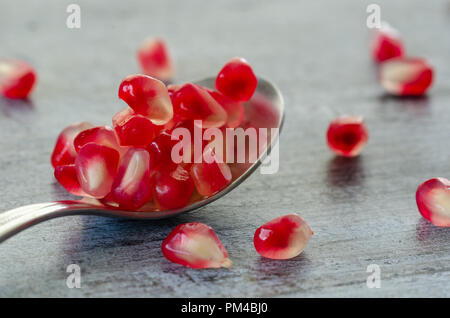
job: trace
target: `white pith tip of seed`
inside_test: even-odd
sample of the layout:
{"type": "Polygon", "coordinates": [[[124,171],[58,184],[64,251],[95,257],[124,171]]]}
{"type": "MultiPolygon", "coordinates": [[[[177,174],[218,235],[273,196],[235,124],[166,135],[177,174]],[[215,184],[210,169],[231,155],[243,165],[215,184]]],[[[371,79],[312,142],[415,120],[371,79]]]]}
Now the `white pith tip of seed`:
{"type": "Polygon", "coordinates": [[[222,267],[229,268],[232,266],[232,261],[228,258],[226,258],[222,263],[222,267]]]}
{"type": "Polygon", "coordinates": [[[0,76],[2,76],[7,74],[13,71],[14,67],[12,64],[5,61],[0,61],[0,76]]]}
{"type": "Polygon", "coordinates": [[[89,188],[91,191],[95,191],[96,189],[100,188],[107,175],[106,167],[103,161],[99,160],[95,160],[95,162],[91,163],[91,164],[87,170],[87,179],[89,188]]]}
{"type": "Polygon", "coordinates": [[[196,263],[199,259],[208,261],[211,267],[227,267],[231,266],[231,261],[224,258],[223,252],[219,247],[214,239],[206,235],[198,234],[191,234],[193,235],[186,236],[183,240],[182,246],[183,250],[189,252],[180,254],[178,255],[185,260],[190,263],[196,263]]]}
{"type": "Polygon", "coordinates": [[[127,193],[134,193],[139,185],[139,182],[135,182],[141,180],[145,172],[148,165],[144,155],[140,151],[136,151],[132,156],[128,164],[124,175],[121,181],[120,187],[127,193]]]}

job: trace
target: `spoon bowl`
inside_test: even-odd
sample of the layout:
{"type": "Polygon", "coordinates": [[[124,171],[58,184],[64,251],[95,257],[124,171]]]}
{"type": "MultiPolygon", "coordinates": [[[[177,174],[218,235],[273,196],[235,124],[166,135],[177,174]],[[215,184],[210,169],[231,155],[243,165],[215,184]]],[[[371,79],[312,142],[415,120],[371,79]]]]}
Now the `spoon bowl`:
{"type": "MultiPolygon", "coordinates": [[[[106,206],[95,200],[89,199],[60,201],[45,203],[33,204],[0,213],[0,242],[28,227],[52,218],[73,215],[95,215],[136,219],[160,219],[170,217],[191,211],[199,209],[220,198],[236,188],[258,168],[264,158],[269,155],[271,150],[277,142],[284,121],[284,103],[281,93],[275,85],[262,78],[258,78],[258,85],[255,93],[251,100],[243,105],[246,111],[245,123],[252,127],[269,129],[268,142],[254,163],[238,163],[232,164],[233,178],[231,183],[227,187],[215,194],[206,198],[198,197],[190,202],[187,206],[178,209],[166,210],[159,210],[152,204],[146,205],[139,211],[128,211],[112,206],[106,206]],[[277,128],[275,134],[270,134],[271,128],[277,128]]],[[[198,84],[210,88],[214,88],[215,78],[211,77],[194,82],[198,84]]]]}

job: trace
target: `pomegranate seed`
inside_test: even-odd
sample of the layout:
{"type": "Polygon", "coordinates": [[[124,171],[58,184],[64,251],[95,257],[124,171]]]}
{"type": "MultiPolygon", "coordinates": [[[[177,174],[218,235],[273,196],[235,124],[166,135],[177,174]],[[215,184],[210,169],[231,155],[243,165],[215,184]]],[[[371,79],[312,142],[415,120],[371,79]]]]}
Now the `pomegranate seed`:
{"type": "MultiPolygon", "coordinates": [[[[210,196],[223,189],[231,183],[232,177],[231,171],[228,165],[223,162],[221,163],[217,160],[213,160],[210,164],[204,160],[200,163],[194,163],[191,168],[190,172],[194,182],[197,191],[200,195],[205,196],[210,196]]],[[[211,153],[212,149],[208,147],[203,154],[203,157],[209,156],[213,158],[215,157],[215,154],[211,153]]]]}
{"type": "Polygon", "coordinates": [[[239,127],[243,121],[245,113],[245,110],[242,104],[231,99],[219,92],[209,90],[209,92],[214,99],[224,108],[227,113],[227,121],[225,125],[226,127],[233,128],[239,127]]]}
{"type": "Polygon", "coordinates": [[[327,133],[327,140],[329,148],[337,154],[348,157],[353,157],[359,155],[364,147],[368,139],[368,133],[362,117],[343,116],[332,121],[329,126],[327,133]]]}
{"type": "Polygon", "coordinates": [[[119,154],[116,150],[106,146],[89,143],[81,148],[75,161],[75,164],[78,180],[84,192],[89,195],[96,198],[104,198],[110,191],[117,171],[119,160],[119,154]]]}
{"type": "MultiPolygon", "coordinates": [[[[163,131],[155,138],[147,148],[150,154],[151,160],[151,169],[153,170],[158,167],[165,166],[176,166],[176,164],[172,158],[172,150],[175,145],[180,141],[178,139],[173,140],[170,131],[163,131]]],[[[186,153],[183,159],[182,158],[182,163],[187,163],[191,162],[192,154],[193,152],[192,147],[190,153],[186,153]]],[[[181,155],[183,155],[183,151],[184,150],[180,149],[181,155]]]]}
{"type": "Polygon", "coordinates": [[[183,207],[187,205],[194,191],[194,184],[190,176],[188,171],[184,169],[180,164],[174,170],[170,169],[169,171],[161,171],[156,174],[153,194],[156,205],[162,210],[169,209],[175,209],[183,207]]]}
{"type": "Polygon", "coordinates": [[[155,125],[162,125],[170,121],[173,115],[173,110],[172,103],[165,85],[160,81],[154,78],[144,75],[130,75],[123,80],[119,88],[119,98],[125,101],[136,113],[149,118],[155,125]]]}
{"type": "Polygon", "coordinates": [[[135,210],[141,207],[151,200],[152,194],[151,186],[150,163],[150,158],[149,154],[145,149],[139,148],[130,148],[121,160],[117,174],[112,185],[112,190],[109,196],[109,199],[119,204],[119,207],[130,210],[135,210]]]}
{"type": "Polygon", "coordinates": [[[194,223],[188,223],[177,226],[167,237],[163,242],[161,247],[163,254],[169,261],[185,266],[196,269],[207,268],[231,267],[232,263],[228,257],[228,253],[220,241],[212,228],[202,223],[194,223]]]}
{"type": "Polygon", "coordinates": [[[245,59],[241,58],[233,58],[223,67],[217,76],[215,85],[217,90],[235,101],[247,101],[251,98],[255,91],[257,86],[257,79],[251,67],[245,59]]]}
{"type": "Polygon", "coordinates": [[[424,58],[398,58],[392,59],[381,64],[379,70],[379,77],[382,87],[390,94],[398,96],[419,96],[424,94],[431,85],[433,80],[433,69],[424,58]]]}
{"type": "Polygon", "coordinates": [[[383,62],[389,59],[399,57],[403,57],[405,53],[404,47],[399,35],[398,31],[390,26],[385,22],[380,29],[376,29],[374,32],[371,44],[371,51],[374,61],[378,63],[383,62]]]}
{"type": "Polygon", "coordinates": [[[23,61],[11,59],[0,59],[0,94],[7,98],[18,99],[24,98],[28,97],[34,86],[37,78],[35,70],[27,63],[23,61]]]}
{"type": "Polygon", "coordinates": [[[51,158],[51,163],[53,167],[63,165],[67,165],[74,164],[77,153],[74,147],[74,139],[80,132],[93,127],[90,123],[84,122],[76,123],[69,126],[62,130],[57,139],[55,145],[51,158]]]}
{"type": "Polygon", "coordinates": [[[257,229],[254,235],[254,245],[257,252],[264,257],[274,259],[290,259],[300,254],[305,248],[313,234],[313,231],[303,218],[296,214],[289,214],[275,219],[266,223],[257,229]]]}
{"type": "Polygon", "coordinates": [[[163,40],[159,38],[150,38],[143,42],[143,43],[139,48],[137,52],[138,60],[142,70],[145,74],[159,79],[163,81],[167,81],[171,79],[174,72],[168,48],[163,40]]]}
{"type": "MultiPolygon", "coordinates": [[[[202,128],[199,124],[196,125],[194,121],[186,120],[185,121],[181,121],[176,124],[174,128],[170,132],[172,135],[177,128],[181,128],[186,129],[189,133],[191,140],[190,157],[189,153],[183,154],[183,163],[192,162],[195,154],[195,150],[199,152],[199,156],[201,156],[206,143],[203,142],[203,135],[207,128],[202,128]]],[[[177,141],[181,139],[180,137],[177,141]]]]}
{"type": "Polygon", "coordinates": [[[174,102],[174,111],[182,120],[202,120],[202,125],[204,128],[217,127],[223,126],[227,120],[227,116],[226,112],[220,104],[210,95],[206,89],[196,84],[189,83],[182,86],[175,94],[173,98],[174,102]]]}
{"type": "Polygon", "coordinates": [[[99,126],[97,127],[91,128],[83,131],[78,134],[74,140],[74,146],[77,153],[85,145],[89,143],[93,143],[101,145],[107,146],[116,150],[122,155],[127,151],[127,147],[121,147],[118,142],[116,135],[111,127],[107,126],[99,126]]]}
{"type": "Polygon", "coordinates": [[[173,147],[177,141],[176,140],[172,141],[170,133],[164,131],[154,138],[154,139],[149,145],[147,149],[150,154],[151,160],[151,168],[153,169],[165,163],[172,163],[171,154],[172,147],[173,147]]]}
{"type": "Polygon", "coordinates": [[[54,171],[54,175],[58,182],[70,193],[77,196],[85,196],[85,194],[81,187],[79,182],[77,176],[75,165],[63,165],[61,166],[57,166],[54,171]]]}
{"type": "Polygon", "coordinates": [[[159,130],[158,126],[154,125],[149,119],[141,115],[134,113],[132,109],[126,108],[115,115],[112,120],[114,129],[119,140],[121,146],[129,146],[144,147],[149,145],[159,130]]]}
{"type": "Polygon", "coordinates": [[[416,194],[416,199],[418,208],[423,217],[435,225],[443,227],[450,227],[450,180],[443,178],[433,178],[421,184],[418,188],[416,194]]]}

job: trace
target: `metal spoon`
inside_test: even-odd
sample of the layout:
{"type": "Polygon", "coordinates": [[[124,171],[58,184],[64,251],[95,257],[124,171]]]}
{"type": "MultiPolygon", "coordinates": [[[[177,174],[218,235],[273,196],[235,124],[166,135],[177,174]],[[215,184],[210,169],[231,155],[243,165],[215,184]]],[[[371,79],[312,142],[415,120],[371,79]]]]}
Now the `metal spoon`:
{"type": "MultiPolygon", "coordinates": [[[[246,119],[247,123],[258,128],[278,128],[277,134],[270,136],[267,146],[256,162],[249,164],[235,164],[233,172],[233,179],[231,184],[221,191],[207,198],[199,198],[183,208],[172,210],[158,211],[155,206],[146,206],[143,211],[123,211],[118,208],[101,205],[97,203],[84,200],[60,201],[28,205],[0,213],[0,242],[25,229],[46,220],[58,217],[73,215],[94,215],[135,219],[159,219],[173,216],[201,208],[223,196],[235,188],[254,172],[278,140],[278,135],[284,121],[284,102],[281,94],[275,85],[262,78],[258,78],[258,85],[254,97],[244,105],[246,109],[246,119]]],[[[215,79],[211,77],[195,82],[203,86],[213,88],[215,79]]]]}

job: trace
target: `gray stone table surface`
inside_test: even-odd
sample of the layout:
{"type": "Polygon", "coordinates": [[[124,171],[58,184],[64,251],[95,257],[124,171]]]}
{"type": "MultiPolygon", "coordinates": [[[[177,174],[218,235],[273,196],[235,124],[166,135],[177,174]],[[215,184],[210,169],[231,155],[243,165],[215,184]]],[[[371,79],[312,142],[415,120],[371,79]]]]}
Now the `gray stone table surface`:
{"type": "Polygon", "coordinates": [[[181,82],[215,74],[224,62],[235,55],[248,59],[258,74],[270,79],[279,86],[285,97],[287,115],[284,130],[281,135],[279,172],[272,175],[254,174],[236,190],[202,210],[163,221],[144,222],[87,216],[66,217],[39,224],[0,244],[0,296],[89,297],[234,297],[247,296],[266,297],[363,296],[373,297],[406,296],[450,296],[450,228],[437,228],[421,218],[415,203],[415,190],[422,181],[435,176],[450,177],[450,63],[450,1],[379,1],[382,17],[401,30],[410,54],[429,58],[436,71],[436,83],[425,98],[399,99],[386,96],[376,82],[376,69],[368,55],[367,1],[133,1],[73,1],[81,6],[81,29],[69,29],[65,26],[67,1],[46,1],[0,0],[0,55],[22,58],[35,65],[39,75],[39,84],[28,102],[0,100],[0,211],[27,204],[72,198],[54,181],[49,160],[55,138],[62,128],[75,121],[88,120],[98,124],[109,124],[111,116],[125,106],[117,97],[118,84],[125,75],[138,72],[134,51],[145,37],[159,34],[169,42],[177,67],[176,81],[181,82]],[[228,250],[234,264],[230,269],[193,270],[168,262],[160,251],[161,242],[176,225],[192,221],[204,222],[214,228],[228,250]],[[255,228],[274,217],[293,212],[300,213],[316,232],[305,252],[291,261],[275,261],[261,258],[253,248],[252,239],[255,228]],[[338,159],[327,148],[324,135],[329,121],[338,114],[359,114],[364,116],[370,131],[370,140],[363,154],[355,160],[338,159]],[[66,266],[74,263],[80,265],[82,273],[81,289],[66,288],[66,266]],[[366,285],[368,264],[378,264],[381,270],[381,289],[369,289],[366,285]]]}

